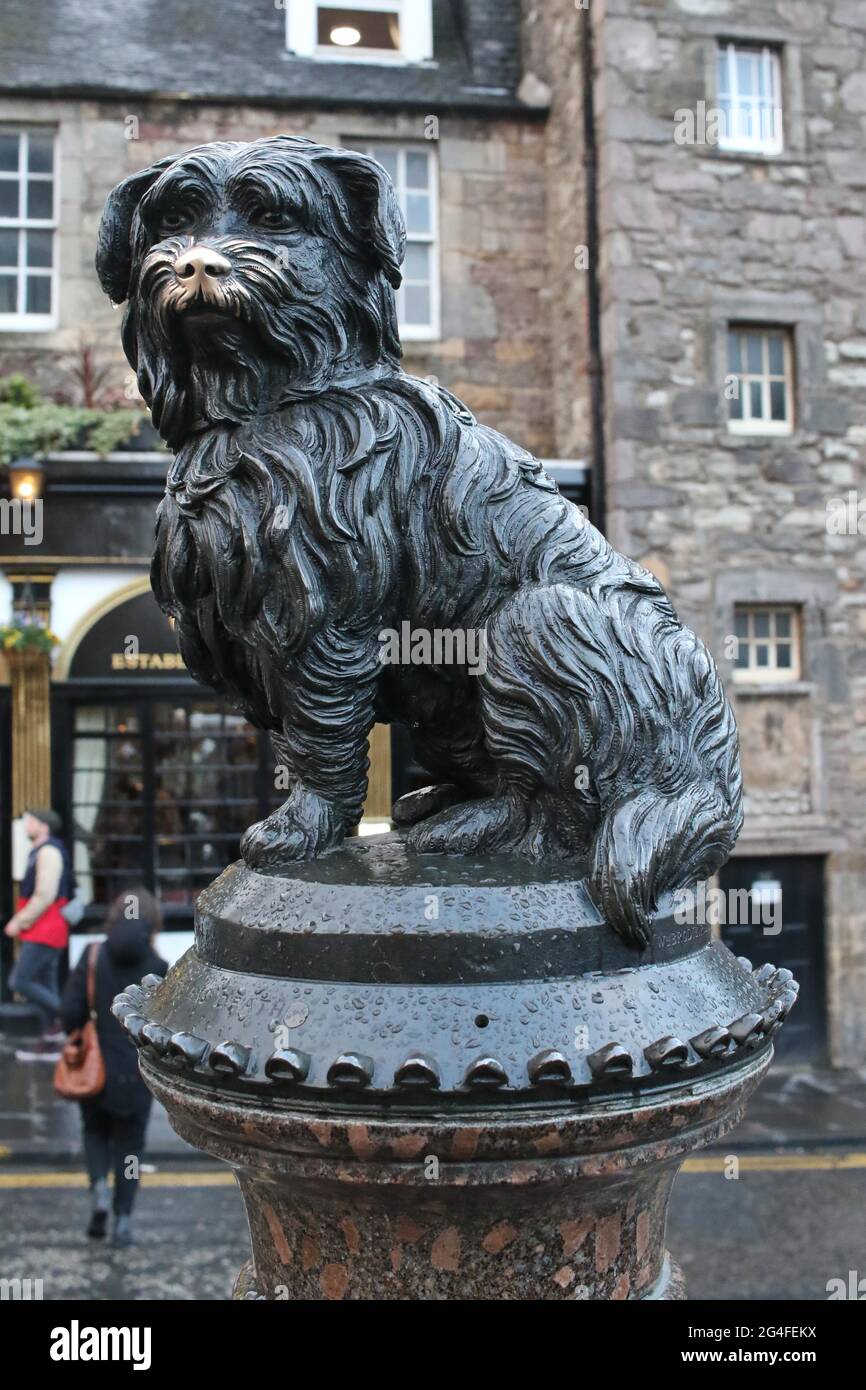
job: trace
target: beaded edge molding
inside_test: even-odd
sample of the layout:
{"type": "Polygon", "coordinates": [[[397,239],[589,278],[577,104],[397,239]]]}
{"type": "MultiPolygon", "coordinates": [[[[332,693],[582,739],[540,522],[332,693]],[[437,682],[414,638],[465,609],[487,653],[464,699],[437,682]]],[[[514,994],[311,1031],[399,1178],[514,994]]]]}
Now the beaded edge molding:
{"type": "MultiPolygon", "coordinates": [[[[581,1093],[592,1092],[604,1084],[655,1081],[666,1072],[693,1073],[730,1060],[739,1052],[755,1049],[773,1036],[792,1010],[800,988],[789,970],[766,963],[755,970],[745,956],[737,959],[755,981],[773,991],[762,1011],[748,1013],[726,1025],[711,1026],[687,1041],[667,1034],[642,1049],[651,1073],[634,1076],[635,1057],[621,1044],[613,1040],[586,1058],[593,1079],[588,1083],[575,1081],[570,1062],[560,1050],[544,1049],[526,1061],[527,1086],[512,1085],[506,1070],[496,1057],[488,1055],[472,1060],[458,1089],[441,1094],[464,1095],[473,1092],[517,1091],[571,1087],[581,1093]]],[[[147,974],[138,985],[130,985],[113,1001],[111,1012],[137,1047],[159,1061],[176,1065],[182,1071],[225,1077],[242,1083],[279,1088],[304,1086],[313,1058],[301,1049],[279,1049],[266,1058],[261,1073],[254,1063],[252,1047],[233,1040],[212,1042],[197,1035],[148,1021],[141,1011],[150,995],[162,982],[161,976],[147,974]]],[[[327,1073],[327,1085],[334,1090],[384,1093],[440,1092],[441,1078],[436,1061],[422,1053],[410,1053],[396,1070],[390,1087],[373,1087],[375,1060],[363,1052],[346,1051],[333,1058],[327,1073]]]]}

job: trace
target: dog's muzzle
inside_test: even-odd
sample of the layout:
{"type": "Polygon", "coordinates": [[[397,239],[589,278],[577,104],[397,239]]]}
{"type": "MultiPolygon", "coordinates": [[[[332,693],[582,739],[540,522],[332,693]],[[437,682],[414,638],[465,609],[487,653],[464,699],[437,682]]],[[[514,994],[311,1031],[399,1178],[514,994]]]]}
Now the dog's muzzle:
{"type": "Polygon", "coordinates": [[[216,303],[222,299],[222,280],[231,274],[233,268],[231,262],[213,249],[199,245],[194,245],[178,257],[173,264],[173,269],[185,293],[184,303],[199,298],[216,303]]]}

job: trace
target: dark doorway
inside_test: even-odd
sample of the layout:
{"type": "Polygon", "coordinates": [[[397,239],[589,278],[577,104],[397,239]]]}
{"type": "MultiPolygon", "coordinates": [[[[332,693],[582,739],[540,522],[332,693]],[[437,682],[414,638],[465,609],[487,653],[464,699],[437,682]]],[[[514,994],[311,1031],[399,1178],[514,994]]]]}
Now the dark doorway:
{"type": "Polygon", "coordinates": [[[734,858],[720,873],[720,887],[726,892],[745,889],[756,904],[779,893],[781,910],[775,922],[781,921],[781,931],[772,932],[773,913],[765,910],[763,924],[759,909],[748,912],[748,921],[722,927],[722,937],[735,954],[747,957],[755,967],[767,962],[790,969],[801,987],[798,1002],[776,1038],[777,1057],[784,1064],[826,1062],[825,972],[824,967],[824,860],[817,856],[734,858]]]}

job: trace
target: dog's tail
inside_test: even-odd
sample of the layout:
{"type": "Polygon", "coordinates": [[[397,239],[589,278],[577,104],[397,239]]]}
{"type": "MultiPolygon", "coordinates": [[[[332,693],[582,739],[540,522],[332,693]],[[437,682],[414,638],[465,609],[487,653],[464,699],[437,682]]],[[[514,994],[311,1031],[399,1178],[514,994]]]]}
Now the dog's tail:
{"type": "Polygon", "coordinates": [[[743,814],[709,782],[696,782],[672,795],[646,789],[606,811],[594,837],[589,877],[591,890],[608,923],[624,938],[642,949],[650,943],[653,914],[664,894],[689,886],[713,874],[729,857],[739,832],[743,814]]]}
{"type": "MultiPolygon", "coordinates": [[[[606,799],[592,845],[589,876],[591,890],[612,928],[641,949],[650,943],[652,917],[664,896],[708,878],[728,860],[743,824],[742,781],[737,730],[733,712],[712,659],[695,635],[686,628],[670,629],[666,622],[651,623],[640,639],[643,659],[659,678],[661,722],[642,728],[644,747],[635,749],[634,790],[606,799]]],[[[633,669],[626,680],[632,695],[639,689],[638,673],[633,669]]]]}
{"type": "Polygon", "coordinates": [[[742,824],[742,785],[736,724],[713,660],[693,632],[681,625],[656,582],[649,575],[613,573],[587,591],[561,583],[520,589],[491,624],[487,672],[480,683],[484,699],[485,738],[506,783],[530,802],[546,792],[559,817],[547,830],[548,839],[589,849],[589,888],[612,928],[639,948],[649,944],[652,919],[664,895],[708,877],[728,859],[742,824]]]}

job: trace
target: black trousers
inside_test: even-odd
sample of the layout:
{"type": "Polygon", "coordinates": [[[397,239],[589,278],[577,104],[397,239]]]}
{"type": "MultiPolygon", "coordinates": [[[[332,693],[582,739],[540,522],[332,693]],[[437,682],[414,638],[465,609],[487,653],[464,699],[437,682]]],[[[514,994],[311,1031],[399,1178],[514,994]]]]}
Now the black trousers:
{"type": "Polygon", "coordinates": [[[113,1206],[116,1215],[129,1215],[132,1210],[138,1185],[139,1173],[150,1109],[150,1104],[130,1115],[116,1115],[106,1110],[96,1101],[82,1101],[81,1106],[85,1157],[91,1186],[97,1181],[108,1177],[109,1171],[113,1170],[115,1181],[113,1206]]]}

